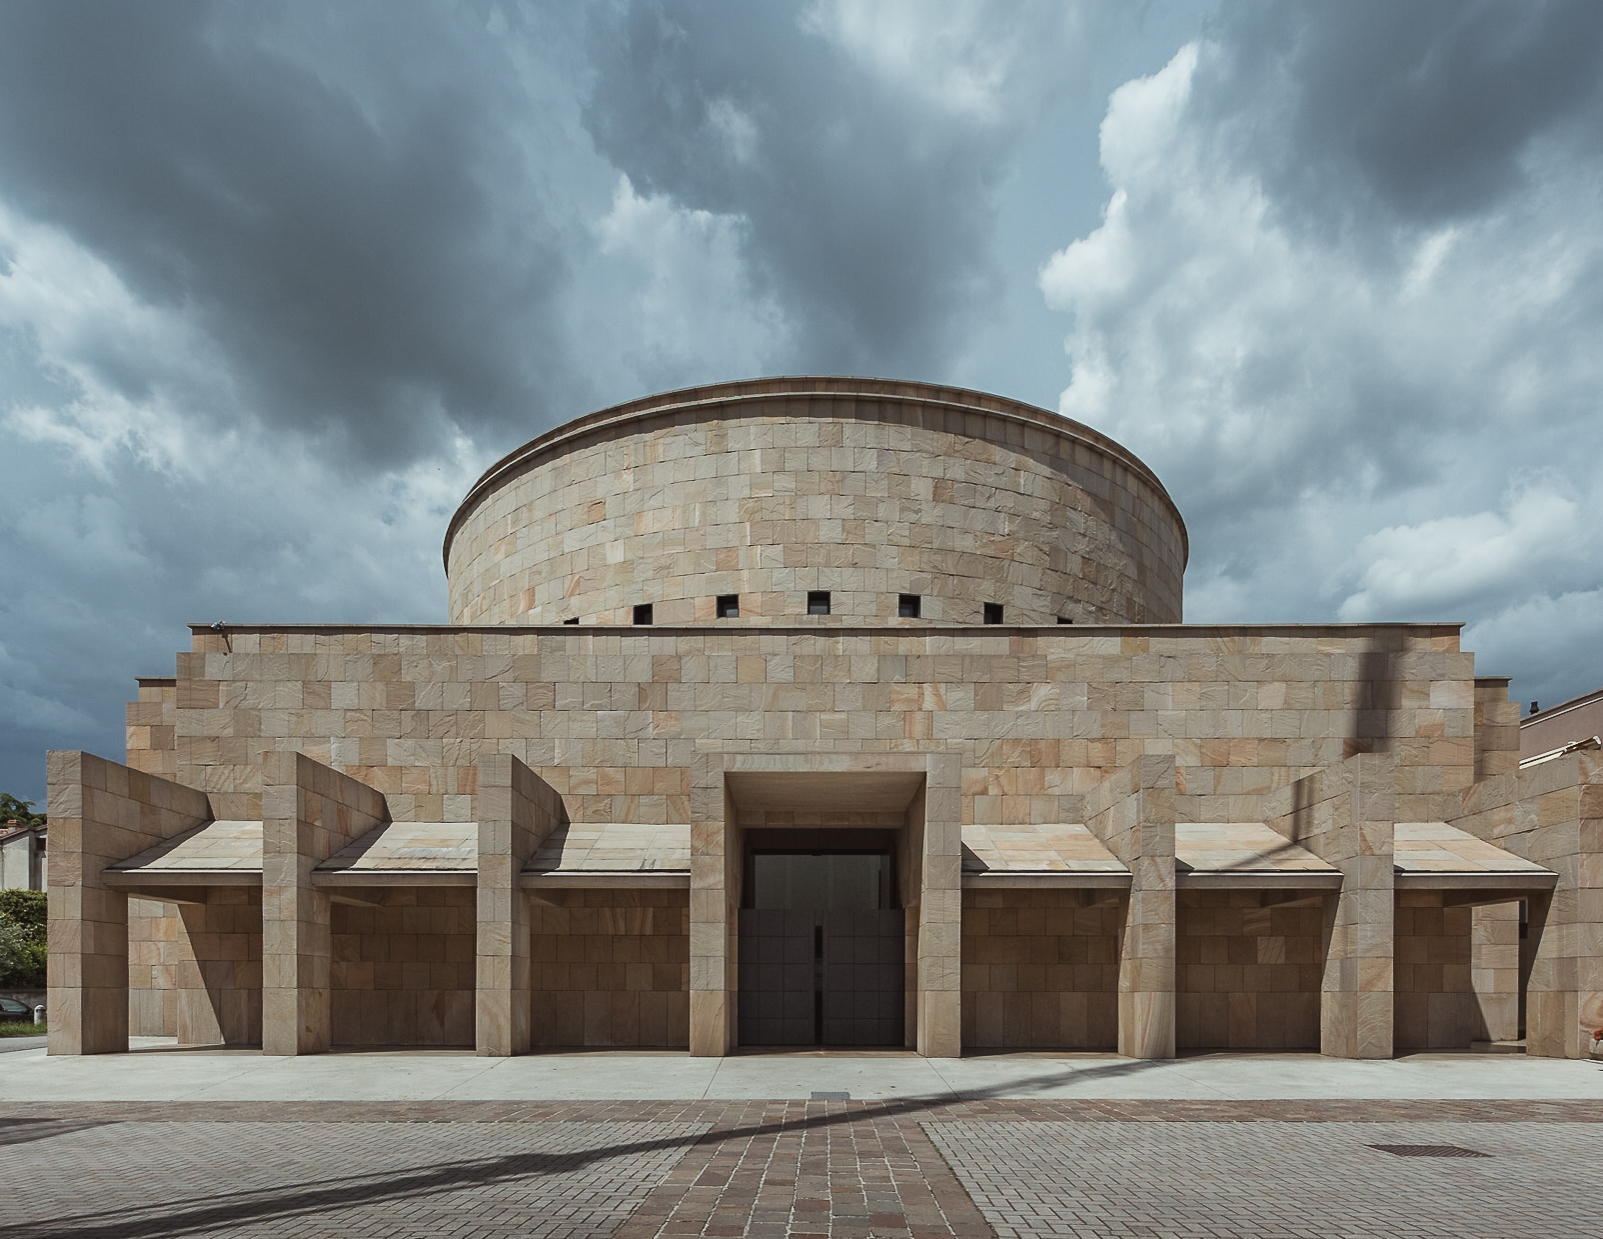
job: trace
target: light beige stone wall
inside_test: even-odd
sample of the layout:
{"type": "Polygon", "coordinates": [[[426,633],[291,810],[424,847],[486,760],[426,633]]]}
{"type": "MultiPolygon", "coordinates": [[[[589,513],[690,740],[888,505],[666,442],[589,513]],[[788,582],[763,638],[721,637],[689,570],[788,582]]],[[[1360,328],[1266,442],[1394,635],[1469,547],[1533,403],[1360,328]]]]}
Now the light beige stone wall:
{"type": "Polygon", "coordinates": [[[182,924],[175,905],[158,901],[130,897],[128,904],[129,995],[130,1000],[129,1031],[131,1036],[176,1036],[178,968],[184,952],[180,944],[182,924]]]}
{"type": "Polygon", "coordinates": [[[1522,968],[1521,900],[1514,900],[1473,907],[1471,926],[1471,976],[1477,1010],[1476,1040],[1513,1041],[1524,1037],[1524,990],[1522,968]]]}
{"type": "Polygon", "coordinates": [[[1558,874],[1557,887],[1551,894],[1530,896],[1527,954],[1526,1023],[1528,1053],[1553,1057],[1585,1057],[1593,1030],[1603,1027],[1603,957],[1597,953],[1603,940],[1603,753],[1580,752],[1477,782],[1463,793],[1461,813],[1451,823],[1558,874]]]}
{"type": "Polygon", "coordinates": [[[1432,1049],[1465,1049],[1485,1035],[1472,983],[1471,936],[1472,908],[1444,905],[1441,891],[1398,891],[1395,928],[1394,1050],[1399,1053],[1432,1049]]]}
{"type": "Polygon", "coordinates": [[[689,1045],[689,907],[687,891],[640,889],[542,892],[530,902],[534,1045],[540,1047],[596,1047],[685,1048],[689,1045]]]}
{"type": "Polygon", "coordinates": [[[126,746],[129,766],[144,772],[170,778],[176,774],[177,758],[176,745],[177,680],[172,678],[142,677],[138,680],[138,698],[126,706],[126,746]]]}
{"type": "Polygon", "coordinates": [[[259,1045],[262,1037],[262,904],[260,888],[247,885],[186,888],[184,893],[194,901],[181,904],[130,896],[128,921],[130,1036],[176,1036],[181,1044],[246,1046],[259,1045]]]}
{"type": "Polygon", "coordinates": [[[560,796],[518,759],[508,754],[487,754],[478,769],[477,948],[476,1049],[482,1056],[503,1056],[527,1052],[531,1046],[530,1005],[530,932],[528,901],[520,885],[520,875],[542,842],[567,819],[560,796]]]}
{"type": "Polygon", "coordinates": [[[1155,475],[1111,439],[1046,411],[979,393],[923,385],[839,379],[755,381],[673,394],[593,414],[534,441],[491,470],[465,501],[446,539],[451,618],[457,623],[630,623],[634,604],[652,603],[658,625],[713,621],[716,596],[739,595],[741,624],[896,622],[899,593],[922,597],[921,623],[978,624],[984,603],[1000,603],[1010,623],[1176,622],[1181,618],[1181,580],[1187,553],[1183,522],[1155,475]],[[806,594],[815,589],[832,593],[829,617],[808,616],[806,594]]]}
{"type": "Polygon", "coordinates": [[[1508,773],[1517,769],[1521,754],[1520,708],[1508,698],[1509,679],[1505,677],[1478,677],[1475,682],[1475,778],[1480,779],[1508,773]]]}
{"type": "Polygon", "coordinates": [[[1189,821],[1262,821],[1265,795],[1380,742],[1404,772],[1396,809],[1401,820],[1441,820],[1474,775],[1473,655],[1459,652],[1456,626],[1276,628],[1045,629],[1022,633],[876,629],[849,631],[570,629],[196,629],[193,652],[179,654],[179,699],[208,703],[175,709],[179,780],[207,789],[222,816],[260,817],[261,762],[272,752],[299,751],[384,793],[396,820],[475,820],[476,763],[485,752],[511,753],[557,790],[574,821],[689,823],[697,756],[705,753],[828,752],[955,753],[961,758],[964,822],[1080,821],[1083,795],[1107,774],[1146,754],[1173,754],[1177,773],[1176,812],[1189,821]],[[1370,711],[1360,668],[1385,678],[1392,706],[1370,711]]]}
{"type": "MultiPolygon", "coordinates": [[[[701,930],[705,958],[691,950],[692,1045],[717,1054],[726,1043],[736,945],[727,939],[739,886],[739,827],[725,801],[724,772],[752,758],[826,770],[897,762],[922,771],[939,761],[951,781],[932,802],[952,830],[965,823],[1084,821],[1110,806],[1089,804],[1110,774],[1147,760],[1167,763],[1166,806],[1148,806],[1167,821],[1265,821],[1298,777],[1339,766],[1350,752],[1389,768],[1387,820],[1441,820],[1473,778],[1476,745],[1473,658],[1458,651],[1454,626],[1049,628],[1028,630],[711,628],[547,628],[197,628],[193,651],[180,655],[172,711],[175,764],[182,781],[205,789],[219,817],[261,816],[265,770],[291,752],[344,774],[361,787],[348,791],[401,821],[480,821],[480,762],[497,755],[515,758],[548,784],[572,821],[683,825],[706,897],[691,897],[692,944],[701,930]],[[702,1002],[704,1042],[695,1041],[696,1002],[702,1002]]],[[[936,1027],[955,1046],[961,1026],[955,835],[939,841],[941,908],[922,898],[910,912],[909,980],[942,982],[911,1003],[910,1034],[936,1027]],[[930,1000],[941,1009],[933,1024],[917,1006],[930,1000]]],[[[1165,893],[1154,887],[1147,919],[1129,941],[1157,941],[1165,893]]],[[[1163,994],[1161,951],[1141,966],[1143,993],[1163,994]]],[[[1125,789],[1150,801],[1157,786],[1125,789]]]]}
{"type": "Polygon", "coordinates": [[[468,1046],[474,1043],[476,904],[474,889],[466,887],[393,887],[382,889],[382,905],[369,907],[336,902],[331,911],[330,1036],[333,1045],[468,1046]]]}
{"type": "Polygon", "coordinates": [[[1315,894],[1296,898],[1257,891],[1181,890],[1177,897],[1177,991],[1176,1040],[1180,1049],[1271,1049],[1318,1050],[1321,1038],[1320,1003],[1326,897],[1315,894]]]}
{"type": "Polygon", "coordinates": [[[296,752],[278,751],[264,757],[262,776],[263,863],[262,882],[263,978],[263,1051],[268,1054],[287,1055],[327,1051],[331,1042],[332,902],[328,889],[316,887],[311,874],[316,865],[391,817],[380,792],[354,778],[296,752]]]}
{"type": "Polygon", "coordinates": [[[970,890],[964,892],[962,930],[962,1031],[964,1048],[1086,1050],[1112,1050],[1118,1042],[1118,935],[1124,917],[1123,896],[1103,891],[1049,890],[970,890]]]}

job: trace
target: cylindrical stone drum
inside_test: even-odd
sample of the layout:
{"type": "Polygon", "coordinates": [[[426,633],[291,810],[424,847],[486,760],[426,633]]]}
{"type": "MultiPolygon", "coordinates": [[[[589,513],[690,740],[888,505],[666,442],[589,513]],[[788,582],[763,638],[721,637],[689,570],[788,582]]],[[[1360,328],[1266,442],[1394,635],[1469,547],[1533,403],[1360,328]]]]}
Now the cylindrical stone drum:
{"type": "Polygon", "coordinates": [[[668,393],[598,411],[541,435],[496,463],[475,485],[450,523],[444,546],[452,624],[673,624],[704,623],[853,625],[1179,623],[1188,536],[1177,508],[1156,476],[1133,454],[1098,432],[1045,410],[993,395],[925,384],[834,377],[749,380],[668,393]]]}

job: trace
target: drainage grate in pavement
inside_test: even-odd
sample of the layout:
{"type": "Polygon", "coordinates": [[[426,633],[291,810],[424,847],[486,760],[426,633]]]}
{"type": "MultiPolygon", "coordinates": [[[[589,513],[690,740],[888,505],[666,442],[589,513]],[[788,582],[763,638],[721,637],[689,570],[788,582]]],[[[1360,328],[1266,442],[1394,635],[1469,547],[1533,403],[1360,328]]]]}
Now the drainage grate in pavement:
{"type": "Polygon", "coordinates": [[[1486,1158],[1492,1156],[1475,1150],[1453,1145],[1411,1144],[1373,1144],[1368,1147],[1400,1157],[1431,1158],[1486,1158]]]}
{"type": "Polygon", "coordinates": [[[811,1094],[811,1100],[851,1100],[849,1091],[813,1091],[811,1094]]]}

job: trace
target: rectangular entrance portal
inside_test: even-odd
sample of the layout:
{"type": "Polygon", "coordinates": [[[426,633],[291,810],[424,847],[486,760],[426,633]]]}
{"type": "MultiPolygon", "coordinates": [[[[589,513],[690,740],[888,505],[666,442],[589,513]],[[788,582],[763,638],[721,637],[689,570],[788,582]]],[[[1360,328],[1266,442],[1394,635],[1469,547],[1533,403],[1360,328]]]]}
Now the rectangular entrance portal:
{"type": "MultiPolygon", "coordinates": [[[[744,1046],[803,1046],[901,1047],[904,1040],[905,919],[896,904],[892,846],[872,839],[881,832],[855,832],[866,847],[806,849],[805,832],[786,831],[778,846],[763,846],[761,831],[752,831],[746,857],[745,906],[739,912],[738,1040],[744,1046]]],[[[836,842],[840,832],[819,833],[818,845],[836,842]]]]}

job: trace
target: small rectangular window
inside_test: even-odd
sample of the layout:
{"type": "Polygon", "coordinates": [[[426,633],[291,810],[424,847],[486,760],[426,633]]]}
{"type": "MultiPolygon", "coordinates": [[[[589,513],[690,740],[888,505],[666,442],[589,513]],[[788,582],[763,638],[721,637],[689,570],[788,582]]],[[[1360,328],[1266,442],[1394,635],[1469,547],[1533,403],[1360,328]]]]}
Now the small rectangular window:
{"type": "Polygon", "coordinates": [[[1074,620],[1071,618],[1063,616],[1058,616],[1056,619],[1057,624],[1062,625],[1070,625],[1074,624],[1074,620]]]}
{"type": "Polygon", "coordinates": [[[902,618],[920,618],[921,606],[921,600],[919,595],[900,594],[898,604],[898,616],[902,618]]]}
{"type": "Polygon", "coordinates": [[[983,607],[983,623],[988,624],[1003,624],[1003,604],[985,603],[983,607]]]}
{"type": "Polygon", "coordinates": [[[716,614],[718,619],[739,618],[739,595],[722,595],[716,597],[716,614]]]}
{"type": "Polygon", "coordinates": [[[831,613],[831,596],[829,591],[809,591],[807,595],[807,613],[811,615],[827,615],[831,613]]]}
{"type": "Polygon", "coordinates": [[[653,604],[636,604],[633,609],[633,625],[651,625],[653,621],[653,604]]]}
{"type": "Polygon", "coordinates": [[[579,617],[571,617],[561,621],[565,625],[579,625],[579,617]]]}

